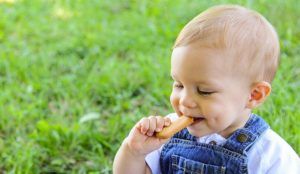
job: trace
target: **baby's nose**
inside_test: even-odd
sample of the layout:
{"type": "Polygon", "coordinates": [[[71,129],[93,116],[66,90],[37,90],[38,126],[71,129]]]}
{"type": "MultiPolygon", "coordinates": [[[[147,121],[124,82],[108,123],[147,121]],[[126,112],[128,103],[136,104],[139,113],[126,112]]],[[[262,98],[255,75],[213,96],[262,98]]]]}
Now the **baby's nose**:
{"type": "Polygon", "coordinates": [[[185,107],[188,108],[194,108],[198,105],[197,104],[192,95],[189,95],[189,94],[185,92],[181,97],[180,100],[180,104],[185,107]]]}

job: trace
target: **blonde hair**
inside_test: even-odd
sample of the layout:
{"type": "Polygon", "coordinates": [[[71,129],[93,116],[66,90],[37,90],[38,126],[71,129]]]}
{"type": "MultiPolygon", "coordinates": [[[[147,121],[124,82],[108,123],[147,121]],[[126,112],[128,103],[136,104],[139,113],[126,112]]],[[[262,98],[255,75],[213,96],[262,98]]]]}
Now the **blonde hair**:
{"type": "Polygon", "coordinates": [[[257,81],[263,80],[268,82],[272,82],[276,72],[279,60],[279,55],[280,51],[277,33],[273,27],[263,16],[256,12],[237,5],[223,5],[210,8],[197,16],[188,23],[182,30],[177,38],[173,48],[184,46],[195,42],[199,43],[205,47],[228,50],[231,57],[234,57],[234,66],[240,65],[240,67],[243,72],[247,71],[247,73],[257,81]]]}

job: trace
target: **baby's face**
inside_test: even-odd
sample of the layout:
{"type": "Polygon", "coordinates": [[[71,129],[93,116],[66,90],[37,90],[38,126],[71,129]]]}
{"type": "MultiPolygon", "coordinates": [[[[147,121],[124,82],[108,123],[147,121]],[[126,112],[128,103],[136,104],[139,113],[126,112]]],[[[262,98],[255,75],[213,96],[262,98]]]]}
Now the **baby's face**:
{"type": "Polygon", "coordinates": [[[249,98],[250,92],[250,85],[244,80],[235,76],[229,68],[233,65],[228,65],[229,59],[223,51],[201,47],[196,44],[189,44],[191,45],[175,48],[172,54],[171,69],[171,74],[174,81],[173,89],[170,98],[172,106],[175,111],[178,115],[184,115],[194,117],[196,121],[192,125],[187,128],[192,135],[199,137],[213,133],[218,133],[225,137],[229,136],[232,132],[241,127],[243,127],[247,120],[250,110],[246,108],[246,104],[249,98]]]}

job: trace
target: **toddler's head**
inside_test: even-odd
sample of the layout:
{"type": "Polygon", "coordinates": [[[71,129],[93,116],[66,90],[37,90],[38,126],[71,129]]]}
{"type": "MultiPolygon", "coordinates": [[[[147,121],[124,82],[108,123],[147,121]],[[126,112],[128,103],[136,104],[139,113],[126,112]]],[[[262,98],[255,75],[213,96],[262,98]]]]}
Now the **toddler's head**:
{"type": "Polygon", "coordinates": [[[186,115],[195,118],[196,122],[188,128],[191,133],[196,136],[202,136],[208,134],[217,132],[226,137],[235,130],[243,126],[248,119],[252,109],[262,103],[269,94],[271,90],[271,84],[277,69],[279,53],[279,42],[276,32],[270,23],[261,15],[253,11],[240,6],[231,5],[215,6],[209,9],[197,16],[184,27],[176,40],[172,54],[171,69],[171,74],[174,81],[173,90],[170,98],[172,106],[178,115],[186,115]]]}
{"type": "Polygon", "coordinates": [[[273,79],[277,69],[279,53],[279,43],[276,32],[270,23],[261,15],[256,12],[237,5],[221,5],[209,9],[197,16],[184,27],[177,38],[174,47],[175,48],[188,45],[197,42],[201,46],[223,51],[225,62],[229,69],[235,74],[245,75],[244,78],[250,77],[253,82],[264,81],[271,83],[273,79]]]}

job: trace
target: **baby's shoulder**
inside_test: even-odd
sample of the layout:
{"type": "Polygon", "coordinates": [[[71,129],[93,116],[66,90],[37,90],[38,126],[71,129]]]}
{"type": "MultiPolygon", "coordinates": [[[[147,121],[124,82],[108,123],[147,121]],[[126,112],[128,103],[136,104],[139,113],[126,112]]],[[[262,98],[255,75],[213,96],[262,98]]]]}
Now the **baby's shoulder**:
{"type": "Polygon", "coordinates": [[[269,155],[274,157],[274,155],[277,156],[281,156],[277,153],[285,153],[285,154],[289,152],[290,153],[295,154],[295,152],[289,144],[281,137],[275,132],[271,129],[267,129],[264,134],[262,134],[260,138],[257,141],[254,147],[255,150],[255,148],[260,151],[261,154],[269,155]]]}
{"type": "Polygon", "coordinates": [[[300,161],[298,155],[288,143],[276,133],[271,129],[267,129],[265,133],[261,135],[261,136],[254,145],[249,151],[248,155],[249,165],[249,170],[257,170],[261,172],[265,172],[276,171],[276,172],[285,170],[288,166],[291,170],[299,170],[299,165],[300,161]]]}

